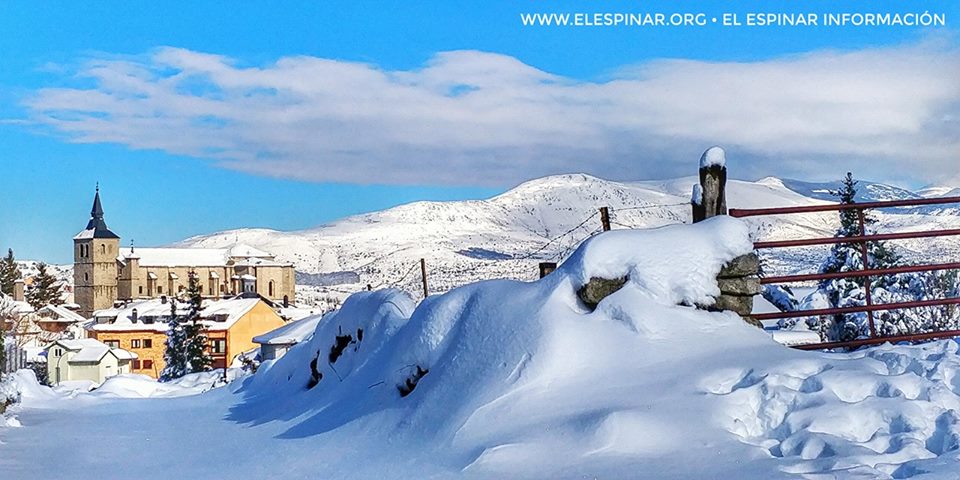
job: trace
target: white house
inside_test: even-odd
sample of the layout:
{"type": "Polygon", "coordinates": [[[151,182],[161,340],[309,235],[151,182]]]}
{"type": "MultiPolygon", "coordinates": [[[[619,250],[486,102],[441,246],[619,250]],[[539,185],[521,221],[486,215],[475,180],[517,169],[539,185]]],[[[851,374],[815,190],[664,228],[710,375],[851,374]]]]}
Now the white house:
{"type": "Polygon", "coordinates": [[[316,314],[289,323],[269,332],[254,337],[253,342],[259,344],[261,361],[275,360],[281,357],[293,346],[299,343],[310,339],[324,315],[316,314]]]}
{"type": "Polygon", "coordinates": [[[108,378],[118,374],[130,373],[130,362],[136,359],[137,355],[126,350],[111,347],[95,339],[81,339],[77,340],[59,340],[46,347],[48,376],[49,380],[56,384],[64,381],[87,380],[100,384],[108,378]]]}

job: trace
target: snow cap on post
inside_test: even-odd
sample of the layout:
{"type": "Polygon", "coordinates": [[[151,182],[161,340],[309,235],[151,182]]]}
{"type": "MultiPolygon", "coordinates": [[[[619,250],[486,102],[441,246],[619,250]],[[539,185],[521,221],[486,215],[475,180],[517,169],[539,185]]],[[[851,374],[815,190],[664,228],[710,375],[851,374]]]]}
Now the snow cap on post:
{"type": "Polygon", "coordinates": [[[725,169],[725,151],[720,146],[713,146],[709,148],[702,154],[699,165],[702,170],[704,167],[718,166],[725,169]]]}
{"type": "Polygon", "coordinates": [[[691,202],[693,209],[692,216],[695,223],[711,217],[727,214],[725,195],[726,173],[724,150],[718,146],[709,147],[702,155],[699,164],[699,171],[700,203],[691,202]]]}

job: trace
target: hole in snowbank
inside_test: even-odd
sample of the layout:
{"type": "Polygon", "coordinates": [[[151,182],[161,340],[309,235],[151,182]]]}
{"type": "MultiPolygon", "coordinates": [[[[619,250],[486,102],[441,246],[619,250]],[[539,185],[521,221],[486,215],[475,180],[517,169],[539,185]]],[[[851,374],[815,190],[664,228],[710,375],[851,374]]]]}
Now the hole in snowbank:
{"type": "MultiPolygon", "coordinates": [[[[330,364],[334,364],[344,352],[349,345],[356,343],[352,335],[346,335],[338,334],[335,338],[334,344],[331,348],[328,358],[330,364]]],[[[358,330],[358,333],[362,335],[362,330],[358,330]]]]}
{"type": "Polygon", "coordinates": [[[409,377],[405,380],[403,384],[397,386],[400,393],[401,397],[406,397],[414,390],[419,382],[429,371],[429,369],[423,369],[420,365],[416,365],[416,371],[409,377]]]}
{"type": "Polygon", "coordinates": [[[311,376],[307,384],[307,388],[310,389],[314,388],[322,379],[323,375],[318,369],[319,351],[310,363],[311,372],[311,376]]]}

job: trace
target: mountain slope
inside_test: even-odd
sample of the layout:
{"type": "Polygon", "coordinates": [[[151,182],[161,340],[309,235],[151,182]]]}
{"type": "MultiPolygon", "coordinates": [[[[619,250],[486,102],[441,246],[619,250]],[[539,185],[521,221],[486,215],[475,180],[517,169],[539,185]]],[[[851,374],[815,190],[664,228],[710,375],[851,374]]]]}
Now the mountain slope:
{"type": "MultiPolygon", "coordinates": [[[[623,183],[579,174],[547,177],[527,182],[505,193],[486,200],[447,202],[416,202],[381,211],[355,216],[309,230],[286,232],[264,229],[239,229],[190,238],[179,245],[223,248],[240,242],[272,252],[281,260],[293,262],[301,273],[355,272],[358,276],[340,275],[358,283],[325,288],[330,291],[354,291],[369,286],[395,286],[420,293],[419,258],[426,259],[430,292],[444,291],[468,282],[492,278],[532,279],[537,275],[537,262],[562,260],[578,243],[600,229],[598,207],[609,206],[613,228],[649,228],[690,221],[689,195],[695,176],[669,180],[623,183]]],[[[754,208],[821,204],[830,198],[821,191],[833,188],[831,184],[816,184],[770,177],[754,182],[731,180],[728,184],[728,203],[731,208],[754,208]]],[[[837,215],[826,213],[749,219],[755,238],[778,239],[833,235],[837,215]]],[[[960,219],[954,210],[918,211],[900,209],[894,212],[877,213],[880,229],[960,228],[960,219]]],[[[766,257],[769,272],[814,271],[827,248],[780,249],[766,257]]],[[[908,256],[960,254],[952,239],[929,241],[898,242],[908,256]]],[[[886,185],[863,182],[863,200],[919,198],[911,192],[886,185]]]]}

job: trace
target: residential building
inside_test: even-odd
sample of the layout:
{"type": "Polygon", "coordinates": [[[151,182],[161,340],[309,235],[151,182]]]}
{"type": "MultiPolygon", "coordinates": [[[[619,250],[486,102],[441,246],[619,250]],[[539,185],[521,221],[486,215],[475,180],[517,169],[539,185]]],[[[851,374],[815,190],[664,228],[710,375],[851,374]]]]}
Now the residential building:
{"type": "Polygon", "coordinates": [[[131,364],[138,357],[134,353],[121,349],[111,347],[94,339],[81,339],[77,340],[59,340],[46,347],[47,357],[47,368],[49,381],[56,384],[66,381],[88,380],[98,384],[103,383],[107,378],[120,374],[129,373],[131,364]]]}
{"type": "Polygon", "coordinates": [[[292,263],[278,262],[272,254],[241,244],[228,248],[120,248],[120,237],[107,227],[98,188],[86,229],[74,236],[74,301],[80,305],[80,314],[89,318],[94,311],[112,308],[115,302],[175,295],[185,290],[191,271],[198,276],[204,298],[223,298],[245,293],[255,293],[273,301],[289,304],[295,297],[295,272],[292,263]]]}
{"type": "Polygon", "coordinates": [[[294,321],[266,333],[254,337],[253,342],[260,345],[260,357],[261,361],[275,360],[280,358],[291,348],[297,344],[311,339],[316,328],[324,316],[323,314],[317,314],[294,321]]]}
{"type": "MultiPolygon", "coordinates": [[[[93,316],[94,320],[87,327],[89,336],[116,348],[126,349],[136,353],[139,357],[133,364],[130,371],[158,378],[165,366],[164,355],[169,323],[174,311],[178,317],[186,316],[188,304],[166,298],[133,301],[121,306],[97,311],[93,316]]],[[[213,368],[221,368],[230,364],[237,355],[255,348],[254,337],[282,326],[284,321],[264,298],[254,294],[247,294],[228,299],[205,299],[200,314],[201,323],[205,326],[209,342],[208,351],[214,361],[213,368]]]]}

